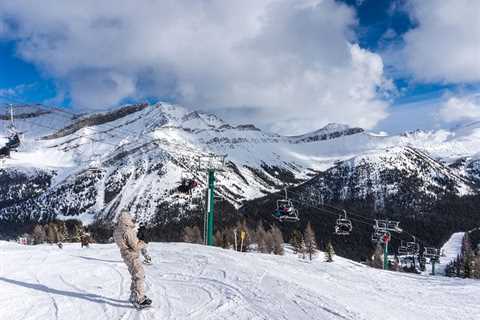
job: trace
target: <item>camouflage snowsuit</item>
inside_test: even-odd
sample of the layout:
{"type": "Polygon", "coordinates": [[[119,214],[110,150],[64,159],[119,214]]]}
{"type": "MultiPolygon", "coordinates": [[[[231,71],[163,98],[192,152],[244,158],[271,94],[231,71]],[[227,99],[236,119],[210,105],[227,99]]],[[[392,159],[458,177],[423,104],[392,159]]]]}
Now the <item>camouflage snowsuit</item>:
{"type": "Polygon", "coordinates": [[[139,258],[141,250],[144,246],[143,242],[138,240],[136,233],[136,229],[131,217],[126,211],[122,211],[118,219],[114,232],[114,239],[120,250],[121,255],[128,268],[132,280],[130,290],[131,290],[131,294],[137,302],[143,301],[145,297],[145,286],[144,282],[145,276],[142,264],[139,258]]]}

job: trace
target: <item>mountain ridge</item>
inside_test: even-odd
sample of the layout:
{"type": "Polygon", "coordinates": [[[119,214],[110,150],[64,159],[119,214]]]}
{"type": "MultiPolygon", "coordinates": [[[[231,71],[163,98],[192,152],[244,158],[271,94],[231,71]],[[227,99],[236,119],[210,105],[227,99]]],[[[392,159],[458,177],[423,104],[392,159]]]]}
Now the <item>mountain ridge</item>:
{"type": "MultiPolygon", "coordinates": [[[[0,201],[0,219],[5,220],[46,220],[59,216],[88,216],[89,221],[113,219],[122,207],[129,208],[143,220],[154,221],[166,207],[181,208],[173,219],[188,217],[188,212],[201,210],[205,173],[198,170],[197,158],[210,153],[228,154],[228,164],[225,171],[218,173],[218,195],[238,209],[244,202],[281,190],[286,183],[295,186],[329,174],[339,187],[344,188],[351,175],[360,175],[364,181],[354,180],[363,193],[370,184],[379,184],[378,188],[388,188],[396,184],[375,177],[387,172],[396,172],[399,185],[404,185],[404,181],[415,181],[421,183],[416,190],[429,198],[433,190],[444,190],[457,195],[478,193],[480,170],[475,161],[476,145],[476,131],[471,128],[456,139],[455,133],[446,131],[424,132],[393,136],[377,135],[362,129],[339,124],[329,124],[319,130],[298,136],[284,136],[263,131],[251,124],[233,126],[212,114],[189,110],[180,106],[163,103],[127,105],[116,110],[78,115],[67,111],[35,105],[37,109],[45,111],[32,117],[16,116],[15,123],[19,131],[25,132],[22,147],[2,164],[1,172],[13,173],[34,168],[49,183],[47,187],[27,197],[17,197],[9,190],[0,201]],[[193,201],[189,201],[174,192],[180,180],[187,176],[196,179],[201,185],[192,194],[193,201]],[[465,159],[461,166],[452,166],[458,159],[465,159]],[[8,197],[19,200],[5,204],[8,197]]],[[[6,119],[0,118],[0,128],[6,128],[6,119]]],[[[317,185],[317,189],[327,194],[322,185],[317,185]]],[[[17,115],[22,114],[20,107],[15,109],[17,115]]],[[[0,135],[6,135],[8,131],[2,130],[0,135]]],[[[343,199],[337,195],[331,199],[343,199]]],[[[16,188],[22,188],[20,181],[16,188]]]]}

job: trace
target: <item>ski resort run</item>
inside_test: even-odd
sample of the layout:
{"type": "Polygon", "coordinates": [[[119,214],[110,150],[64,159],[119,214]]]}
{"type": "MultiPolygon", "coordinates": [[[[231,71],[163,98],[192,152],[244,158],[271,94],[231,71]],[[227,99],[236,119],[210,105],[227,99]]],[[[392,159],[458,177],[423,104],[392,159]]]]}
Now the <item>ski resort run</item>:
{"type": "Polygon", "coordinates": [[[65,244],[63,251],[52,245],[24,246],[7,242],[0,242],[0,319],[40,320],[45,319],[74,320],[149,319],[299,319],[402,320],[406,319],[467,320],[480,318],[480,282],[472,280],[397,273],[374,269],[337,256],[334,263],[325,263],[321,253],[309,264],[293,255],[277,256],[238,252],[212,247],[180,243],[153,243],[149,245],[154,265],[145,266],[147,294],[155,302],[151,308],[138,311],[128,302],[130,277],[115,245],[93,245],[88,249],[81,249],[79,244],[65,244]]]}

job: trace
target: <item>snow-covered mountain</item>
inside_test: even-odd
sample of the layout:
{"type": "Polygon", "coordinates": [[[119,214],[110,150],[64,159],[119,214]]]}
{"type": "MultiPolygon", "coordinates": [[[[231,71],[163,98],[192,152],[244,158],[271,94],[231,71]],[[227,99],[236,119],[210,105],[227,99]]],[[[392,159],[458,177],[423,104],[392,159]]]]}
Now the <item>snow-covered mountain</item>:
{"type": "MultiPolygon", "coordinates": [[[[112,219],[121,208],[127,207],[144,220],[158,219],[166,206],[175,205],[177,213],[167,219],[180,219],[200,203],[206,178],[204,172],[199,169],[199,159],[210,153],[228,155],[225,170],[217,173],[218,193],[234,206],[239,207],[243,202],[282,189],[285,183],[296,185],[310,180],[307,184],[331,199],[362,198],[373,196],[379,204],[389,195],[414,191],[424,194],[432,201],[446,192],[460,195],[476,193],[480,182],[480,159],[478,151],[480,132],[480,123],[475,123],[449,131],[443,130],[432,132],[417,131],[401,135],[389,136],[337,124],[330,124],[320,130],[300,136],[284,136],[259,130],[254,124],[232,125],[212,114],[189,110],[176,105],[159,103],[152,105],[144,104],[130,105],[110,111],[78,115],[66,109],[57,109],[36,105],[15,107],[15,127],[22,132],[22,145],[12,157],[2,162],[0,172],[0,216],[2,220],[17,221],[42,220],[57,216],[78,216],[85,220],[112,219]],[[173,191],[184,177],[196,179],[200,184],[194,191],[192,200],[173,191]]],[[[4,106],[0,111],[0,136],[8,136],[8,111],[4,106]]]]}

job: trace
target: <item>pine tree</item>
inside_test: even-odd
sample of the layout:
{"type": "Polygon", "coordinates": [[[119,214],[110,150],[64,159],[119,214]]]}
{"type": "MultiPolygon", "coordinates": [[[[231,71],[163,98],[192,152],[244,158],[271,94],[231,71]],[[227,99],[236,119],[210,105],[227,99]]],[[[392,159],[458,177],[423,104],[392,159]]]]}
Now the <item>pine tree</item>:
{"type": "Polygon", "coordinates": [[[184,228],[183,237],[183,241],[187,243],[192,243],[193,241],[193,231],[191,227],[187,226],[184,228]]]}
{"type": "Polygon", "coordinates": [[[462,257],[461,259],[460,253],[454,261],[455,273],[456,278],[457,277],[460,277],[462,274],[462,261],[461,263],[462,257]]]}
{"type": "Polygon", "coordinates": [[[273,253],[276,255],[283,255],[284,253],[284,249],[283,244],[284,246],[284,241],[283,236],[281,231],[278,227],[274,226],[272,226],[271,230],[273,241],[273,253]]]}
{"type": "Polygon", "coordinates": [[[307,253],[306,247],[303,235],[301,237],[300,245],[298,249],[298,256],[302,259],[306,259],[307,253]]]}
{"type": "Polygon", "coordinates": [[[192,229],[192,233],[193,241],[192,243],[201,244],[203,244],[203,237],[201,232],[198,226],[195,225],[192,229]]]}
{"type": "Polygon", "coordinates": [[[46,235],[44,227],[41,227],[43,226],[36,224],[38,225],[35,225],[33,230],[32,233],[34,241],[34,244],[40,244],[44,242],[46,238],[46,235]]]}
{"type": "Polygon", "coordinates": [[[57,222],[56,220],[57,230],[57,240],[60,242],[64,242],[66,237],[66,226],[64,221],[60,220],[58,220],[57,222]]]}
{"type": "Polygon", "coordinates": [[[480,254],[473,257],[473,267],[472,274],[473,278],[478,279],[480,279],[480,254]]]}
{"type": "Polygon", "coordinates": [[[290,245],[292,246],[294,254],[298,254],[302,249],[302,243],[303,237],[300,231],[296,230],[295,229],[292,233],[290,241],[290,245]]]}
{"type": "Polygon", "coordinates": [[[51,222],[47,224],[47,239],[48,243],[53,244],[51,243],[56,243],[58,242],[57,231],[55,223],[51,222]]]}
{"type": "Polygon", "coordinates": [[[262,221],[261,221],[257,224],[256,235],[257,251],[261,253],[267,253],[267,250],[265,240],[266,232],[263,227],[262,221]]]}
{"type": "Polygon", "coordinates": [[[221,231],[217,230],[214,237],[215,242],[215,246],[224,248],[224,240],[223,233],[221,231]]]}
{"type": "Polygon", "coordinates": [[[370,266],[375,268],[382,269],[383,269],[383,249],[381,245],[381,244],[378,243],[373,254],[370,264],[370,266]]]}
{"type": "Polygon", "coordinates": [[[454,268],[454,264],[455,263],[451,262],[445,267],[445,276],[452,277],[453,277],[455,273],[454,268]]]}
{"type": "Polygon", "coordinates": [[[274,249],[274,239],[272,234],[271,231],[267,231],[265,234],[265,247],[266,253],[272,253],[274,249]]]}
{"type": "Polygon", "coordinates": [[[317,245],[315,237],[315,234],[311,225],[309,221],[304,232],[304,241],[306,253],[307,253],[310,261],[311,261],[313,256],[315,256],[317,249],[317,245]]]}
{"type": "Polygon", "coordinates": [[[463,277],[466,278],[472,278],[473,276],[474,260],[474,253],[471,247],[471,243],[469,239],[468,233],[465,233],[463,240],[462,246],[462,250],[463,262],[462,260],[463,268],[463,277]]]}
{"type": "Polygon", "coordinates": [[[228,249],[233,247],[235,242],[234,229],[232,228],[227,228],[222,231],[223,241],[223,248],[228,249]]]}
{"type": "Polygon", "coordinates": [[[333,262],[333,257],[335,254],[333,247],[330,241],[329,241],[326,247],[325,254],[325,261],[328,262],[333,262]]]}

